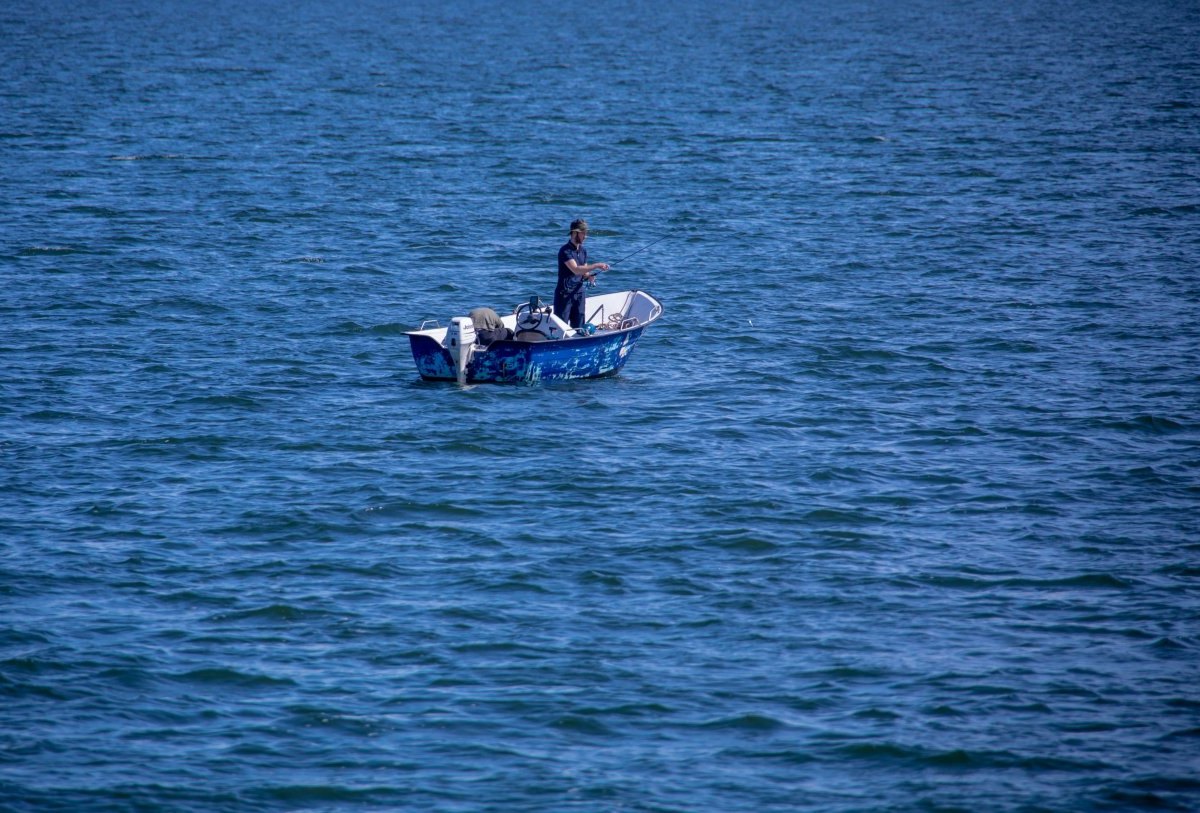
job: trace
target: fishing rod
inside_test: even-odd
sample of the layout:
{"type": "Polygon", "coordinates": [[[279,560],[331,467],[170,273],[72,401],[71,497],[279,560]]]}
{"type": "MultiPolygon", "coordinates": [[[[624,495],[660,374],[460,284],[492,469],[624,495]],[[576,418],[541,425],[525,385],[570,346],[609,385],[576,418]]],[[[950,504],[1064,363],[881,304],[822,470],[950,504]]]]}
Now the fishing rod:
{"type": "Polygon", "coordinates": [[[610,267],[626,260],[666,239],[670,235],[664,235],[656,240],[638,249],[632,253],[620,259],[608,264],[610,267]]]}
{"type": "Polygon", "coordinates": [[[671,235],[664,235],[650,243],[645,245],[628,255],[608,264],[608,269],[597,269],[591,272],[591,277],[587,284],[593,288],[596,284],[596,279],[595,275],[604,271],[609,270],[614,266],[653,246],[669,237],[671,235]]]}

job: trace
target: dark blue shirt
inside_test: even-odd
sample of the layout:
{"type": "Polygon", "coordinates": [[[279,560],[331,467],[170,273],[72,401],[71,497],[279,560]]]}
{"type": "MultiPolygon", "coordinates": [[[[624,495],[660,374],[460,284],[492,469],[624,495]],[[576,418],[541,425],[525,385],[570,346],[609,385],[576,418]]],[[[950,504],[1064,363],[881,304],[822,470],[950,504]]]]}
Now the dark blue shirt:
{"type": "Polygon", "coordinates": [[[576,247],[573,242],[569,241],[560,248],[558,255],[558,279],[556,289],[556,295],[570,297],[582,292],[585,281],[583,277],[574,275],[566,264],[568,259],[574,259],[578,267],[587,264],[587,250],[582,246],[576,247]]]}

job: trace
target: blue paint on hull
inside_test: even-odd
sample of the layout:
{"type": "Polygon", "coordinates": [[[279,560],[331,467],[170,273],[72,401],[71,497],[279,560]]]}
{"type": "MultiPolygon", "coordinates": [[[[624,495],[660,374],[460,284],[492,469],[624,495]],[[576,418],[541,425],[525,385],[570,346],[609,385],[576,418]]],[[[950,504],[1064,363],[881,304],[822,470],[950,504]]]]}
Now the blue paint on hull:
{"type": "MultiPolygon", "coordinates": [[[[620,331],[598,333],[592,336],[540,342],[506,341],[495,342],[485,349],[477,347],[467,369],[467,382],[472,383],[530,383],[540,381],[596,378],[616,374],[623,366],[645,327],[641,325],[620,331]]],[[[456,380],[454,360],[442,344],[427,336],[409,334],[414,361],[422,378],[428,380],[456,380]]]]}

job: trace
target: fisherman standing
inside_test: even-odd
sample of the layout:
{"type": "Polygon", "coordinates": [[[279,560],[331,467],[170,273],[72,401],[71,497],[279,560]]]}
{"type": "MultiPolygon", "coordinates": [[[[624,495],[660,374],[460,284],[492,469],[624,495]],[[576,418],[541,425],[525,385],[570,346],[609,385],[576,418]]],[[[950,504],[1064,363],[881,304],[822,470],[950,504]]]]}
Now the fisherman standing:
{"type": "Polygon", "coordinates": [[[587,250],[582,246],[589,232],[586,220],[576,219],[570,223],[569,240],[558,251],[558,275],[554,298],[554,314],[570,324],[572,328],[580,328],[584,322],[585,284],[595,279],[595,272],[608,270],[608,263],[587,263],[587,250]]]}

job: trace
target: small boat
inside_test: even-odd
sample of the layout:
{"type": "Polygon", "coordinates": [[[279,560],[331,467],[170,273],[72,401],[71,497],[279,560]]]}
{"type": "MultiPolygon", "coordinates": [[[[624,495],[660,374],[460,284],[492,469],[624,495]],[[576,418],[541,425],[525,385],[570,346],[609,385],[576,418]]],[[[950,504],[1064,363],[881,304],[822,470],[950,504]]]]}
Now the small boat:
{"type": "Polygon", "coordinates": [[[448,327],[429,319],[417,330],[407,332],[417,370],[425,380],[457,380],[460,384],[487,382],[530,382],[604,377],[618,373],[646,327],[662,316],[662,304],[648,293],[636,289],[587,297],[584,314],[588,314],[586,323],[577,330],[553,314],[536,296],[516,306],[512,313],[500,318],[512,337],[483,344],[477,340],[475,326],[470,316],[453,317],[448,327]]]}

